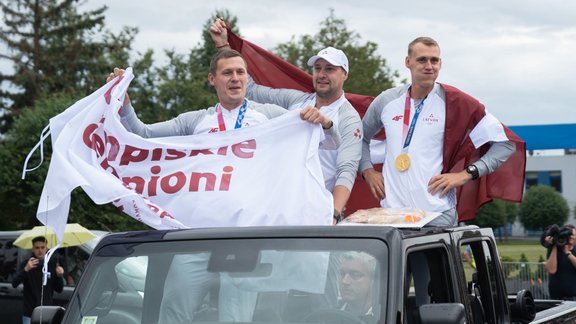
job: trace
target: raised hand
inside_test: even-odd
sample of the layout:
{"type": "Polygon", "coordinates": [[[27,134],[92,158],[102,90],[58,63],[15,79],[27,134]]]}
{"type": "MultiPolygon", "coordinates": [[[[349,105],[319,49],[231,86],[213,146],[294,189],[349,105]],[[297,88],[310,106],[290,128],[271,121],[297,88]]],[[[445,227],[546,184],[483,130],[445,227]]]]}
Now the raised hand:
{"type": "Polygon", "coordinates": [[[211,26],[209,30],[211,36],[216,48],[223,48],[229,46],[228,42],[227,25],[223,18],[217,17],[215,21],[211,26]]]}

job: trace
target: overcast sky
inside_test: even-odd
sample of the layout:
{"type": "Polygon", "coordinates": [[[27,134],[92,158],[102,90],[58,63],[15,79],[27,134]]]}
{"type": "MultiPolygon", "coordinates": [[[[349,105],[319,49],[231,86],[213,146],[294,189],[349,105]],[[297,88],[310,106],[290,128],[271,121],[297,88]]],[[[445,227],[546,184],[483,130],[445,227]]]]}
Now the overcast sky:
{"type": "Polygon", "coordinates": [[[400,73],[403,78],[408,78],[408,72],[404,65],[407,43],[418,36],[431,36],[439,42],[442,50],[443,66],[438,81],[453,85],[477,98],[501,121],[509,125],[576,123],[575,103],[576,99],[576,1],[543,0],[423,1],[402,1],[334,0],[330,1],[212,0],[149,0],[117,1],[89,0],[86,8],[95,8],[104,4],[108,6],[106,24],[109,29],[117,33],[123,26],[132,26],[140,28],[133,47],[142,52],[150,47],[156,52],[156,60],[161,60],[164,48],[184,53],[199,43],[203,25],[217,9],[227,9],[238,18],[238,25],[244,38],[269,50],[295,36],[316,33],[332,7],[336,17],[344,19],[348,29],[359,33],[363,42],[370,41],[377,43],[380,54],[387,59],[389,66],[400,73]]]}

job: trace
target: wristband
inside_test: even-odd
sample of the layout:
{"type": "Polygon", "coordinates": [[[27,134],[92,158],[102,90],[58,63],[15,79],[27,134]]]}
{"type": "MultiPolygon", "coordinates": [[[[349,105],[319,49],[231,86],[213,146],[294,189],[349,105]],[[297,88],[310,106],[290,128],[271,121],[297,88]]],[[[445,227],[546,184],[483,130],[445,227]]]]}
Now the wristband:
{"type": "Polygon", "coordinates": [[[228,42],[224,44],[219,46],[215,46],[215,48],[219,49],[230,45],[229,44],[228,42]]]}

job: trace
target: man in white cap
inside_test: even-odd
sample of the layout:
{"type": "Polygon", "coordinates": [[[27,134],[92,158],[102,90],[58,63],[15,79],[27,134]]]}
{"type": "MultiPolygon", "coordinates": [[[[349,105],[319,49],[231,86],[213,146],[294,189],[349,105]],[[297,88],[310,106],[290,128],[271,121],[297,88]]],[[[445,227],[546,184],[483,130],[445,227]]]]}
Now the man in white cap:
{"type": "MultiPolygon", "coordinates": [[[[249,99],[262,103],[272,103],[291,110],[298,109],[308,106],[314,106],[331,119],[340,134],[341,142],[337,150],[333,148],[320,146],[320,156],[326,188],[333,193],[335,222],[339,220],[349,198],[356,175],[362,151],[362,124],[359,114],[345,97],[343,86],[349,72],[349,62],[343,51],[332,47],[327,47],[308,60],[308,65],[313,67],[313,84],[315,92],[311,93],[290,89],[275,89],[256,84],[250,77],[246,95],[249,99]]],[[[217,48],[228,47],[228,33],[225,22],[221,18],[217,18],[210,28],[210,34],[217,48]]]]}

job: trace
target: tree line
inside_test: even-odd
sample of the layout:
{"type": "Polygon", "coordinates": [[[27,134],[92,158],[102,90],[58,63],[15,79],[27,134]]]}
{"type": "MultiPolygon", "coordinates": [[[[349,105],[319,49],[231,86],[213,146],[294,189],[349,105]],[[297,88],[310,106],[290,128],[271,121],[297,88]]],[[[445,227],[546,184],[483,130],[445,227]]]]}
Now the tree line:
{"type": "Polygon", "coordinates": [[[513,224],[518,220],[526,229],[541,231],[554,224],[561,225],[565,224],[568,219],[570,211],[567,201],[556,189],[550,186],[538,185],[534,185],[527,189],[520,204],[508,202],[496,199],[480,207],[477,214],[476,218],[470,223],[482,227],[490,227],[494,229],[498,229],[499,240],[506,239],[509,234],[507,226],[513,224]]]}

